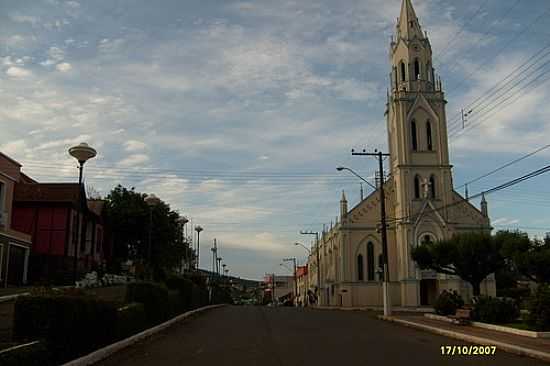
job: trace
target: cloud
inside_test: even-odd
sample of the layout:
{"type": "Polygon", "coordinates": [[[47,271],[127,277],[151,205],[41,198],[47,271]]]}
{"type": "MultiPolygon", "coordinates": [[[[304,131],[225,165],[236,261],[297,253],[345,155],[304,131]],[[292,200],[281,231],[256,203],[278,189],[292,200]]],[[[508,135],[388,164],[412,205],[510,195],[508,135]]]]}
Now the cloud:
{"type": "Polygon", "coordinates": [[[56,69],[61,72],[67,72],[71,70],[72,68],[71,64],[66,62],[63,62],[56,65],[56,69]]]}
{"type": "Polygon", "coordinates": [[[142,151],[146,149],[147,149],[147,144],[141,141],[135,140],[129,140],[124,143],[125,149],[125,151],[129,152],[133,152],[142,151]]]}
{"type": "Polygon", "coordinates": [[[117,165],[121,167],[133,167],[142,165],[150,161],[150,159],[148,155],[144,154],[135,154],[127,157],[119,161],[117,165]]]}
{"type": "Polygon", "coordinates": [[[12,66],[6,70],[6,74],[11,77],[16,78],[26,78],[31,76],[32,72],[29,70],[20,67],[12,66]]]}

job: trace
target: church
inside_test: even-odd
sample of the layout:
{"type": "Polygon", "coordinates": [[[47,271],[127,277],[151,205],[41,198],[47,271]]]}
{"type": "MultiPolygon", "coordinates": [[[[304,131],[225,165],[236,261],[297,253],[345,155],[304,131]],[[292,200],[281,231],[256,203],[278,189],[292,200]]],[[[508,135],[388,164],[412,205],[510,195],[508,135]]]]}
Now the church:
{"type": "MultiPolygon", "coordinates": [[[[491,230],[486,200],[482,199],[480,209],[471,204],[453,189],[452,166],[449,159],[445,98],[441,80],[436,77],[432,62],[432,50],[427,34],[423,32],[410,0],[403,0],[396,28],[396,33],[390,44],[391,79],[386,109],[387,126],[390,158],[385,161],[390,172],[384,183],[387,223],[389,277],[390,281],[389,291],[392,305],[406,307],[431,306],[442,290],[457,290],[466,301],[472,298],[472,286],[457,277],[419,269],[411,257],[412,248],[421,243],[450,238],[456,233],[491,230]]],[[[341,196],[339,221],[322,233],[308,260],[310,288],[319,290],[320,305],[346,307],[382,306],[383,302],[382,291],[382,274],[383,260],[380,227],[380,194],[378,189],[349,210],[344,192],[341,196]],[[320,285],[316,278],[320,266],[320,285]]],[[[481,293],[495,296],[495,280],[492,274],[481,285],[481,293]]]]}

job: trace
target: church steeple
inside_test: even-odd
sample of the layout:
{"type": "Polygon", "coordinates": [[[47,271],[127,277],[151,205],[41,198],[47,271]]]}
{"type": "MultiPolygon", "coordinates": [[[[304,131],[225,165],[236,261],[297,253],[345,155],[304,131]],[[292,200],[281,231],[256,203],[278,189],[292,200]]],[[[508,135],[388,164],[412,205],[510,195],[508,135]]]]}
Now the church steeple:
{"type": "Polygon", "coordinates": [[[410,0],[402,0],[401,11],[397,26],[398,30],[398,38],[403,38],[409,40],[414,38],[423,39],[424,35],[422,34],[422,30],[412,4],[410,0]]]}

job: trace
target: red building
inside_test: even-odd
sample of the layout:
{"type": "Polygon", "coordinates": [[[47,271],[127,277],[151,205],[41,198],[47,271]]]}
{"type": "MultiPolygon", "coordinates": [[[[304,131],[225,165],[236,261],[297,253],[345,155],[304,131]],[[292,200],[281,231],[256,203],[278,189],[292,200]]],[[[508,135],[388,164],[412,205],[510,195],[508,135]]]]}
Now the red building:
{"type": "Polygon", "coordinates": [[[104,201],[97,200],[87,200],[84,186],[76,183],[39,183],[23,175],[19,183],[15,185],[12,225],[17,230],[32,236],[32,246],[29,270],[29,281],[33,283],[44,283],[55,284],[72,283],[75,264],[75,251],[77,260],[76,264],[78,276],[95,269],[102,265],[106,257],[110,255],[110,248],[105,245],[105,233],[102,215],[104,201]]]}

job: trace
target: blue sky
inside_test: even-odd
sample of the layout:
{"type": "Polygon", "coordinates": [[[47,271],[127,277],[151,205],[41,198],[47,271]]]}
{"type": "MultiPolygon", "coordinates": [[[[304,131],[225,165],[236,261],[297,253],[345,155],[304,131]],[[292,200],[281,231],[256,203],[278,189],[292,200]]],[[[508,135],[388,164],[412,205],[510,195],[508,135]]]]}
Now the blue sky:
{"type": "MultiPolygon", "coordinates": [[[[218,238],[221,254],[234,274],[260,279],[266,271],[284,273],[280,259],[292,255],[305,259],[305,251],[292,245],[297,239],[309,244],[309,238],[300,236],[298,230],[319,230],[336,217],[341,190],[345,189],[352,207],[359,200],[359,182],[334,170],[343,164],[372,177],[376,161],[351,157],[350,148],[386,149],[387,141],[384,116],[387,82],[389,41],[399,14],[400,0],[200,1],[119,1],[0,0],[0,150],[21,162],[26,172],[41,181],[70,181],[77,178],[76,166],[66,152],[69,146],[85,140],[100,152],[86,167],[86,183],[103,194],[118,183],[157,195],[204,227],[201,266],[209,267],[211,239],[218,238]]],[[[430,37],[437,67],[447,92],[449,124],[459,133],[455,115],[548,43],[550,6],[546,0],[493,0],[413,0],[420,22],[430,37]]],[[[450,137],[455,186],[550,142],[550,94],[545,55],[522,86],[538,76],[542,77],[487,115],[485,105],[477,106],[466,130],[450,137]]],[[[550,176],[543,176],[488,197],[490,213],[496,228],[521,227],[538,236],[549,230],[550,176]]],[[[548,164],[550,149],[470,186],[473,194],[548,164]]]]}

